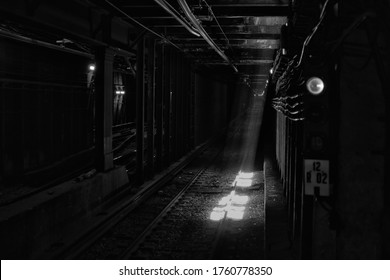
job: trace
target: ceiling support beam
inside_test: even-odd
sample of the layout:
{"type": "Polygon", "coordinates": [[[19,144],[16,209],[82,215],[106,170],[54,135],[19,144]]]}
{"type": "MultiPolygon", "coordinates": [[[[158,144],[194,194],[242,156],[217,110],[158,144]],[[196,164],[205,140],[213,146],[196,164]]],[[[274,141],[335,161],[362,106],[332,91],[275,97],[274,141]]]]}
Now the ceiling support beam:
{"type": "Polygon", "coordinates": [[[238,72],[237,68],[232,64],[230,60],[224,53],[210,37],[207,33],[203,28],[201,24],[199,23],[197,19],[193,14],[190,8],[186,2],[185,0],[178,0],[179,4],[188,18],[197,29],[201,35],[205,40],[218,54],[218,55],[222,57],[224,61],[225,61],[232,67],[235,72],[238,72]]]}
{"type": "Polygon", "coordinates": [[[172,7],[169,3],[164,0],[154,0],[157,4],[161,6],[161,7],[175,18],[184,28],[192,34],[198,37],[200,37],[200,35],[198,31],[185,20],[186,19],[182,17],[179,12],[172,7]]]}

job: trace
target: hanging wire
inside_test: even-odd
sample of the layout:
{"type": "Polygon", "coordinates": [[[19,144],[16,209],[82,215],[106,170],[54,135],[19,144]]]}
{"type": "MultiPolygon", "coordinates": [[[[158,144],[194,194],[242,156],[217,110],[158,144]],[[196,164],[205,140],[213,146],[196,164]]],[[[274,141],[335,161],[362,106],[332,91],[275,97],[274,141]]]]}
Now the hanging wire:
{"type": "Polygon", "coordinates": [[[231,47],[230,42],[222,28],[217,18],[213,12],[211,6],[205,1],[207,0],[202,0],[206,5],[207,6],[209,11],[215,20],[218,26],[226,40],[229,48],[231,49],[231,47]]]}
{"type": "Polygon", "coordinates": [[[330,0],[327,0],[325,3],[321,12],[319,21],[315,27],[313,28],[313,32],[308,36],[304,42],[300,57],[296,67],[297,68],[301,65],[305,52],[306,48],[315,34],[316,34],[324,19],[326,15],[326,11],[330,2],[330,0]]]}

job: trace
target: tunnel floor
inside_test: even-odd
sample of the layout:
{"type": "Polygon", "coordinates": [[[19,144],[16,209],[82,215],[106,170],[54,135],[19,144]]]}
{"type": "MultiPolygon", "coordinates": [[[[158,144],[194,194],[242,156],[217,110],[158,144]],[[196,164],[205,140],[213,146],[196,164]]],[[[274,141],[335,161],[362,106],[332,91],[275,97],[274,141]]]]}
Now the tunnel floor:
{"type": "MultiPolygon", "coordinates": [[[[263,100],[259,99],[251,108],[231,125],[226,134],[200,154],[164,186],[129,213],[123,214],[119,221],[103,234],[96,232],[92,243],[76,253],[56,255],[55,251],[60,247],[71,247],[78,234],[82,243],[83,232],[94,227],[92,219],[85,219],[76,226],[64,226],[62,237],[57,237],[57,241],[47,240],[47,244],[42,244],[43,255],[36,253],[29,253],[34,258],[120,259],[279,259],[291,259],[290,246],[287,233],[287,224],[279,175],[267,158],[264,162],[261,127],[263,100]],[[163,216],[164,218],[155,222],[157,218],[178,194],[198,170],[202,170],[198,178],[190,184],[188,189],[163,216]],[[157,224],[146,232],[153,222],[157,224]],[[270,214],[265,214],[268,208],[270,214]]],[[[139,195],[146,184],[132,188],[133,197],[123,198],[129,200],[139,195]]],[[[112,205],[108,205],[96,215],[109,215],[112,205]]]]}
{"type": "Polygon", "coordinates": [[[258,102],[253,108],[230,128],[222,141],[217,141],[180,172],[177,176],[106,234],[78,257],[82,259],[117,259],[121,258],[140,259],[264,259],[265,254],[264,249],[264,192],[263,157],[259,154],[261,150],[258,144],[262,102],[258,102]],[[159,223],[132,252],[126,255],[125,248],[132,245],[140,234],[144,231],[148,223],[160,213],[170,199],[182,189],[187,180],[201,168],[206,168],[201,175],[190,187],[181,200],[166,215],[159,223]],[[217,218],[222,212],[225,218],[217,218]],[[231,201],[226,203],[222,201],[231,201]]]}

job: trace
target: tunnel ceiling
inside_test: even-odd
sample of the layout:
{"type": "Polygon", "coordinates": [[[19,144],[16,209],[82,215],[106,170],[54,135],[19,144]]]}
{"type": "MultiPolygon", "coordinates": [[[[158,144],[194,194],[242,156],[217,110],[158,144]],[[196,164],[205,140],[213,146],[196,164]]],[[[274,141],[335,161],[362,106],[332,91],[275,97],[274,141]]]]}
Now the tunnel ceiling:
{"type": "MultiPolygon", "coordinates": [[[[241,80],[248,80],[254,88],[262,88],[265,84],[269,70],[272,64],[275,50],[279,48],[280,27],[286,22],[289,9],[288,0],[185,0],[198,21],[217,46],[227,57],[229,61],[224,60],[201,36],[197,37],[189,32],[179,21],[154,0],[111,0],[109,1],[97,1],[104,7],[112,10],[124,20],[134,24],[131,19],[135,20],[162,35],[194,59],[197,63],[202,64],[222,72],[227,71],[233,72],[235,67],[241,80]]],[[[165,1],[185,19],[187,18],[177,0],[165,1]]]]}
{"type": "Polygon", "coordinates": [[[195,61],[199,65],[204,65],[214,73],[229,74],[237,73],[239,80],[248,82],[255,88],[263,89],[268,76],[269,70],[273,62],[275,50],[279,48],[280,40],[280,28],[287,20],[287,16],[290,12],[289,0],[92,0],[54,1],[36,1],[10,0],[0,4],[0,32],[3,36],[7,36],[16,34],[69,48],[88,52],[92,55],[93,45],[107,44],[130,53],[135,60],[137,42],[142,35],[154,33],[159,42],[173,45],[195,61]],[[201,29],[215,42],[213,47],[201,36],[196,36],[192,33],[179,22],[178,18],[182,19],[194,28],[201,29]],[[165,9],[161,3],[167,3],[174,12],[174,16],[165,9]],[[198,26],[189,20],[188,10],[198,26]],[[188,8],[186,15],[183,2],[188,8]]]}

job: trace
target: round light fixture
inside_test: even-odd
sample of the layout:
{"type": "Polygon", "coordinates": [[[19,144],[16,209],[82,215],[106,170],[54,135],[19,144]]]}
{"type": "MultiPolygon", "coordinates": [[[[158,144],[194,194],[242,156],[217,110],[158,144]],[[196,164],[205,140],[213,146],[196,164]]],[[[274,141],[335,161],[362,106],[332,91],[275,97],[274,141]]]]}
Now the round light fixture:
{"type": "Polygon", "coordinates": [[[314,95],[318,95],[322,93],[324,89],[325,85],[322,79],[317,77],[312,77],[308,79],[306,83],[306,87],[309,92],[314,95]]]}

